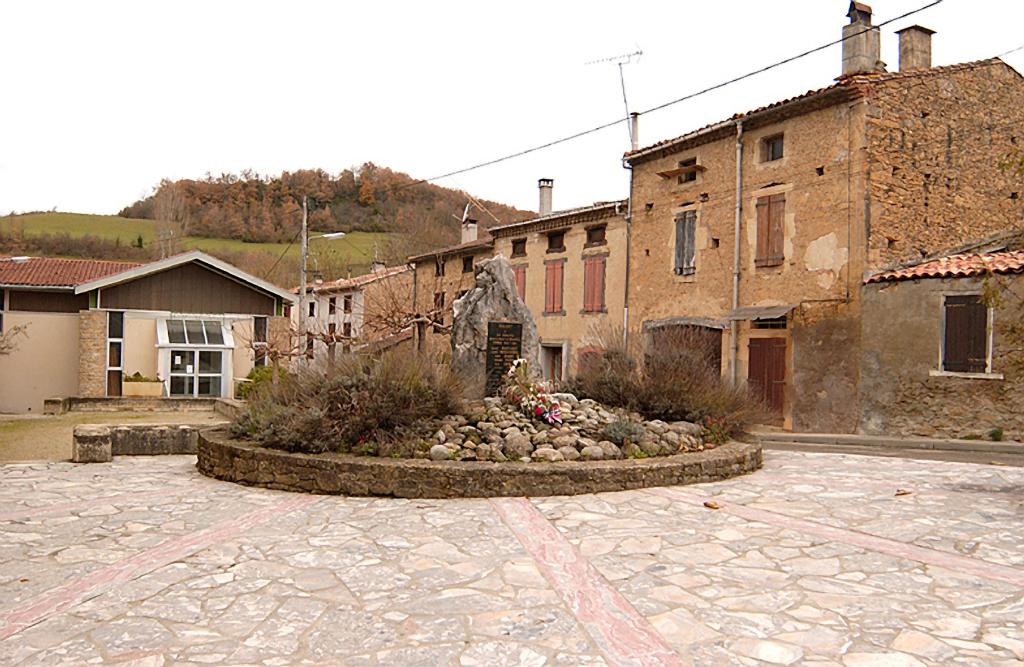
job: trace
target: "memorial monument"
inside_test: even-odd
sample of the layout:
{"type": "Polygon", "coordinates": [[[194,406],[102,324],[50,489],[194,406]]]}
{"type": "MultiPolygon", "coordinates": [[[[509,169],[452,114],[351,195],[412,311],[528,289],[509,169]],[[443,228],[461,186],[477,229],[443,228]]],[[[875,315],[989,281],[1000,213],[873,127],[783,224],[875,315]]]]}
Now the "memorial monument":
{"type": "Polygon", "coordinates": [[[539,343],[536,325],[532,315],[517,293],[513,272],[507,259],[501,255],[477,264],[475,276],[475,287],[453,304],[452,351],[452,366],[462,377],[467,398],[478,398],[495,394],[500,387],[504,375],[518,357],[526,359],[534,373],[538,369],[539,343]]]}

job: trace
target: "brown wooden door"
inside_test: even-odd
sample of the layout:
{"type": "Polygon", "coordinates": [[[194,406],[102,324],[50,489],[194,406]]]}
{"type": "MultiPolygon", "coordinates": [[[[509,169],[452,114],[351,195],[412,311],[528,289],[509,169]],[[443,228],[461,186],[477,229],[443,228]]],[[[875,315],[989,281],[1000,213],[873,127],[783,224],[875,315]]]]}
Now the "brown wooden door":
{"type": "Polygon", "coordinates": [[[749,340],[748,384],[755,397],[760,399],[781,419],[784,408],[786,353],[786,340],[782,338],[753,338],[749,340]]]}

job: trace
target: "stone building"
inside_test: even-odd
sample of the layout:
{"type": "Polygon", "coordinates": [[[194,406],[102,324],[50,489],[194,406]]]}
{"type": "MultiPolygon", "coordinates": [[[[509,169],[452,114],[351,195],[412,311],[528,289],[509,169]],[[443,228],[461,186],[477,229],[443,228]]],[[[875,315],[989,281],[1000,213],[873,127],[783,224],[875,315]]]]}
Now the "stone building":
{"type": "Polygon", "coordinates": [[[539,215],[531,220],[491,228],[494,253],[510,259],[516,279],[517,290],[536,320],[540,343],[540,364],[543,377],[549,380],[560,380],[575,372],[580,355],[585,355],[601,337],[622,330],[626,280],[626,201],[602,202],[587,206],[560,211],[551,211],[552,180],[541,178],[539,215]]]}
{"type": "Polygon", "coordinates": [[[417,320],[414,330],[414,343],[417,349],[435,355],[445,356],[450,354],[450,329],[452,322],[452,304],[474,285],[474,268],[477,262],[492,256],[492,239],[486,231],[480,233],[478,221],[468,218],[462,223],[460,243],[409,258],[409,263],[413,266],[412,301],[417,320]]]}
{"type": "Polygon", "coordinates": [[[1004,251],[953,256],[894,271],[880,273],[866,279],[862,299],[861,398],[861,430],[866,433],[953,437],[1024,439],[1024,356],[1020,351],[1024,326],[1024,251],[1004,251]]]}
{"type": "Polygon", "coordinates": [[[201,252],[194,251],[147,264],[41,257],[0,257],[0,331],[26,325],[25,335],[18,338],[15,352],[0,358],[0,412],[42,411],[44,399],[73,396],[96,397],[131,395],[145,385],[155,388],[157,397],[231,397],[235,382],[266,359],[259,353],[260,345],[288,326],[282,310],[293,299],[289,293],[201,252]],[[152,383],[125,382],[125,377],[137,374],[161,381],[152,383]]]}
{"type": "Polygon", "coordinates": [[[307,286],[305,309],[305,322],[300,322],[298,308],[291,316],[297,330],[302,323],[307,334],[305,359],[320,365],[326,364],[338,354],[369,345],[391,347],[411,339],[411,330],[402,325],[412,300],[413,268],[407,264],[387,268],[383,263],[375,262],[368,273],[358,276],[325,282],[315,282],[307,286]]]}
{"type": "Polygon", "coordinates": [[[773,408],[781,425],[794,430],[852,432],[861,426],[862,278],[882,270],[981,246],[981,242],[1022,226],[1021,181],[998,165],[1020,142],[1024,117],[1024,79],[999,58],[934,68],[930,60],[931,31],[917,26],[900,31],[900,71],[887,73],[879,59],[880,37],[866,5],[852,2],[844,34],[842,71],[835,83],[625,154],[626,165],[631,169],[630,276],[626,318],[630,329],[651,333],[672,326],[696,327],[721,341],[722,375],[750,383],[773,408]]]}

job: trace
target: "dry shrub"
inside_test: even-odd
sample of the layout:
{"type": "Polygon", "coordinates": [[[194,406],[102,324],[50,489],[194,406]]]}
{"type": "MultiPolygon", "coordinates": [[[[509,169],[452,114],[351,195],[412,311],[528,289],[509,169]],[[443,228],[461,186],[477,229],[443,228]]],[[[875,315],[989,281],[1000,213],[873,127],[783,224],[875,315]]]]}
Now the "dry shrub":
{"type": "Polygon", "coordinates": [[[345,355],[328,371],[305,370],[280,378],[276,384],[265,384],[254,390],[247,409],[233,427],[235,433],[254,439],[264,446],[303,453],[340,452],[376,454],[394,450],[390,445],[407,440],[418,433],[425,421],[452,413],[457,408],[460,392],[458,382],[445,366],[438,365],[428,358],[401,351],[391,351],[378,356],[345,355]]]}
{"type": "Polygon", "coordinates": [[[635,411],[647,418],[701,423],[717,439],[737,434],[766,415],[764,407],[751,396],[745,385],[734,386],[723,379],[714,359],[719,355],[714,340],[694,327],[674,327],[660,331],[655,336],[630,334],[630,345],[623,344],[622,329],[599,332],[596,350],[583,362],[569,387],[582,398],[591,398],[607,405],[635,411]]]}

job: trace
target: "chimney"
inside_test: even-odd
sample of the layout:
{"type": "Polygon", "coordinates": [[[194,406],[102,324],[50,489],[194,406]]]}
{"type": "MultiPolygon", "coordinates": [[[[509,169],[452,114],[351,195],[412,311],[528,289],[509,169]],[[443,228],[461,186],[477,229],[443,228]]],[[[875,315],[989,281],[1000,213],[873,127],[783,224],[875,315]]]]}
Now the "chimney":
{"type": "Polygon", "coordinates": [[[462,222],[461,233],[461,243],[468,243],[478,240],[478,221],[474,219],[468,219],[468,218],[462,222]]]}
{"type": "Polygon", "coordinates": [[[639,125],[638,121],[639,117],[639,112],[632,112],[630,115],[630,128],[631,150],[634,151],[638,150],[639,144],[639,125]]]}
{"type": "Polygon", "coordinates": [[[848,15],[850,23],[843,27],[843,39],[842,76],[884,71],[884,65],[880,60],[880,34],[877,27],[872,27],[871,20],[872,11],[871,6],[855,1],[850,4],[848,15]]]}
{"type": "Polygon", "coordinates": [[[918,25],[916,25],[897,31],[899,38],[899,71],[904,72],[931,68],[931,36],[936,32],[918,25]]]}
{"type": "Polygon", "coordinates": [[[375,259],[370,265],[370,269],[371,273],[379,273],[384,271],[386,267],[385,263],[379,259],[375,259]]]}
{"type": "Polygon", "coordinates": [[[550,214],[552,209],[553,179],[542,178],[538,180],[539,196],[539,205],[538,216],[544,216],[550,214]]]}

